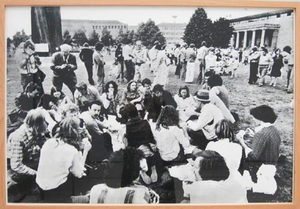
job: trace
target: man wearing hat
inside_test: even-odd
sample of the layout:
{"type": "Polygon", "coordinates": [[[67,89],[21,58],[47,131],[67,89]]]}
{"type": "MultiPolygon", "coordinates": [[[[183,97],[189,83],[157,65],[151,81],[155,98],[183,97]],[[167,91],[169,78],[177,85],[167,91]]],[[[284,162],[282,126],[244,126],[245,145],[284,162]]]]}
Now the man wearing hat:
{"type": "Polygon", "coordinates": [[[217,137],[215,133],[215,126],[220,120],[224,119],[224,117],[221,111],[218,107],[211,103],[210,102],[209,96],[209,92],[210,91],[202,89],[198,91],[194,97],[194,99],[198,105],[199,110],[200,108],[200,113],[198,119],[194,121],[188,120],[187,123],[188,132],[192,140],[192,144],[196,145],[200,149],[204,150],[209,141],[217,140],[216,139],[217,137]]]}
{"type": "Polygon", "coordinates": [[[61,50],[60,52],[57,52],[53,54],[52,59],[52,63],[50,67],[52,69],[53,73],[53,78],[52,82],[54,87],[59,91],[63,90],[61,89],[63,84],[67,85],[73,95],[76,89],[75,87],[77,83],[77,78],[74,72],[77,68],[76,58],[74,55],[70,54],[70,52],[72,48],[69,44],[64,44],[60,46],[61,50]]]}

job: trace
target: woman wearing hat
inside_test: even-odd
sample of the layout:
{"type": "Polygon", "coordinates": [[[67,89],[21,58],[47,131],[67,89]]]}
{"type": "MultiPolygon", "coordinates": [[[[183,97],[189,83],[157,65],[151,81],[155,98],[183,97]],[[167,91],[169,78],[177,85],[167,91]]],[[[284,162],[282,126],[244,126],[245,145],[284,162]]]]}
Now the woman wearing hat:
{"type": "MultiPolygon", "coordinates": [[[[240,131],[236,137],[244,149],[246,159],[248,163],[249,171],[253,181],[256,183],[257,181],[258,174],[262,175],[266,175],[273,179],[276,172],[276,166],[279,156],[281,139],[280,134],[276,127],[272,124],[276,121],[277,117],[272,108],[266,105],[261,105],[250,110],[250,114],[252,115],[255,122],[258,125],[253,132],[249,127],[246,131],[240,131]],[[251,148],[245,144],[244,137],[246,134],[251,137],[253,137],[252,142],[251,148]],[[273,171],[274,171],[270,173],[267,171],[273,171]]],[[[265,193],[270,193],[274,194],[276,190],[274,191],[274,184],[266,186],[272,190],[266,191],[259,191],[265,193]]],[[[255,192],[255,187],[253,187],[253,192],[255,192]]],[[[277,187],[276,182],[275,183],[275,187],[277,187]]]]}
{"type": "Polygon", "coordinates": [[[216,106],[210,102],[209,95],[209,91],[207,90],[199,90],[195,96],[194,97],[195,100],[198,104],[198,108],[199,108],[201,112],[199,115],[198,119],[194,121],[189,120],[187,123],[188,132],[190,136],[192,139],[192,144],[196,145],[200,149],[204,150],[205,149],[208,142],[211,141],[216,140],[217,138],[215,131],[215,126],[220,120],[224,119],[224,117],[221,110],[216,106]]]}

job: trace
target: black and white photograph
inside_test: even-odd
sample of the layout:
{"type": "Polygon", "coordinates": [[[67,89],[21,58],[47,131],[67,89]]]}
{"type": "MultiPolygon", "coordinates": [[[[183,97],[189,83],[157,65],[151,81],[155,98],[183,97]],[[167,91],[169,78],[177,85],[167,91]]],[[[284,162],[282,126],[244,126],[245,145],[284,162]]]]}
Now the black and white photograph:
{"type": "Polygon", "coordinates": [[[93,205],[130,204],[184,204],[188,205],[293,203],[294,161],[294,77],[295,25],[295,10],[291,8],[217,7],[105,6],[6,6],[5,13],[6,64],[6,171],[6,204],[89,204],[93,205]]]}

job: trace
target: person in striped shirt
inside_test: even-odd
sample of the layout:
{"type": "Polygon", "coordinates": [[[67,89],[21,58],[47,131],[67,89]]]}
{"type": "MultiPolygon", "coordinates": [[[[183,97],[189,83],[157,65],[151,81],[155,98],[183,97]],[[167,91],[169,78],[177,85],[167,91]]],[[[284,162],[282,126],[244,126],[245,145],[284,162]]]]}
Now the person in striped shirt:
{"type": "Polygon", "coordinates": [[[139,183],[140,173],[142,170],[147,171],[148,167],[143,152],[134,148],[125,148],[127,149],[120,150],[113,153],[110,158],[107,165],[104,177],[104,183],[93,186],[90,193],[89,203],[94,204],[102,203],[109,204],[140,204],[159,203],[159,196],[152,190],[144,186],[139,183]]]}

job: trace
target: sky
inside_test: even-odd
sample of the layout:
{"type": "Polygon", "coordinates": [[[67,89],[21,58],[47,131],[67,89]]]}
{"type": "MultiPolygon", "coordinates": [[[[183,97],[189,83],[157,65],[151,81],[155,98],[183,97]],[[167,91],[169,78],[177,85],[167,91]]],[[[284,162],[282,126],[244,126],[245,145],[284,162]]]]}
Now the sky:
{"type": "MultiPolygon", "coordinates": [[[[61,7],[61,19],[79,19],[102,20],[117,20],[123,23],[125,23],[131,26],[137,25],[142,22],[146,22],[150,17],[157,24],[164,22],[173,23],[188,23],[196,8],[197,7],[131,7],[91,7],[68,6],[64,7],[61,7]]],[[[6,8],[6,37],[12,37],[18,31],[24,30],[26,34],[31,34],[31,26],[30,7],[19,7],[11,6],[6,8]]],[[[267,12],[270,11],[278,10],[278,8],[230,8],[206,7],[205,10],[209,18],[213,20],[219,19],[220,17],[224,17],[228,19],[240,17],[267,12]]]]}

